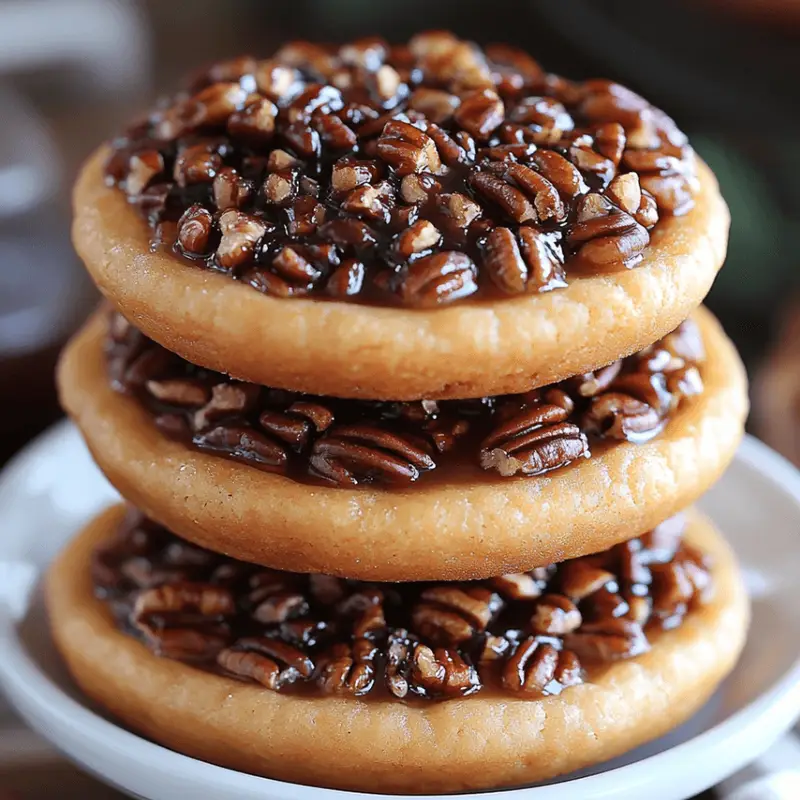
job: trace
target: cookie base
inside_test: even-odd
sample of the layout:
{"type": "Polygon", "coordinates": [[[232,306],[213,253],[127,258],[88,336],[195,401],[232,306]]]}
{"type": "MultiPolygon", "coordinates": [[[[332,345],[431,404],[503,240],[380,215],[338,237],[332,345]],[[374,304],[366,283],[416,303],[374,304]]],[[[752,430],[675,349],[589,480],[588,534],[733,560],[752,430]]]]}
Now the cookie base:
{"type": "Polygon", "coordinates": [[[588,673],[590,682],[567,690],[562,695],[535,700],[486,693],[447,702],[406,704],[396,701],[327,697],[312,698],[284,695],[156,657],[136,640],[118,630],[105,604],[93,597],[89,566],[92,549],[115,530],[124,509],[116,506],[100,516],[62,552],[48,574],[46,596],[54,639],[72,674],[85,693],[132,729],[179,752],[237,770],[293,782],[361,791],[427,793],[485,789],[540,781],[606,760],[668,732],[699,709],[734,665],[743,645],[749,616],[748,600],[731,550],[709,522],[692,513],[686,539],[714,556],[715,593],[709,604],[688,615],[679,629],[654,635],[652,649],[643,656],[588,673]]]}
{"type": "Polygon", "coordinates": [[[704,299],[726,254],[729,214],[710,169],[698,160],[699,188],[694,209],[685,216],[665,218],[657,224],[643,262],[635,269],[571,280],[568,289],[495,301],[473,301],[435,309],[401,309],[297,298],[285,299],[264,295],[230,277],[185,263],[166,250],[151,251],[149,228],[128,205],[123,193],[104,184],[102,165],[108,152],[102,148],[89,159],[75,186],[73,240],[95,283],[116,308],[147,336],[191,362],[259,384],[319,394],[380,400],[466,398],[521,392],[591,370],[644,348],[674,329],[704,299]]]}
{"type": "Polygon", "coordinates": [[[488,472],[465,481],[434,479],[402,489],[327,487],[306,484],[197,450],[163,436],[141,404],[110,389],[102,351],[105,320],[97,316],[69,345],[59,367],[61,402],[78,424],[98,465],[125,498],[179,536],[237,559],[292,571],[319,572],[366,580],[463,580],[521,571],[602,550],[648,530],[694,502],[720,476],[738,446],[747,409],[746,380],[737,353],[709,312],[702,310],[695,314],[709,355],[703,369],[705,392],[682,406],[659,437],[643,445],[617,442],[588,459],[542,477],[505,479],[488,472]]]}

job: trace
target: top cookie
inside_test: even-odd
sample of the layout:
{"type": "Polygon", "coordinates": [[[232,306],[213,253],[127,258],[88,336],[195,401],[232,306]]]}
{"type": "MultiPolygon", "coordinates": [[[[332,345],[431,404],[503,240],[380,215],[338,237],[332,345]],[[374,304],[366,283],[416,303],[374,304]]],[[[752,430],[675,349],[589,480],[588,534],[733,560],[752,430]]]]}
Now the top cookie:
{"type": "Polygon", "coordinates": [[[426,33],[397,48],[369,39],[335,49],[292,43],[264,62],[245,57],[213,67],[89,162],[76,188],[75,244],[103,292],[148,335],[193,362],[259,383],[333,395],[372,398],[464,397],[523,390],[596,367],[645,346],[676,326],[704,296],[724,255],[728,216],[713,179],[670,118],[632,92],[608,81],[573,82],[546,73],[525,53],[500,45],[481,50],[446,33],[426,33]]]}

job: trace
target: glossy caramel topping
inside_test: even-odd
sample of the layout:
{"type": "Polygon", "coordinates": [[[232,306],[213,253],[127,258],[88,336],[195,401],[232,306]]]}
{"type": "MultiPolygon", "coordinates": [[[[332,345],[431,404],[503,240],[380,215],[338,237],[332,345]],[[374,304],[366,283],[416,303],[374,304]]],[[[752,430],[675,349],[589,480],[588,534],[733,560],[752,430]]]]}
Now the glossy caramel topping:
{"type": "Polygon", "coordinates": [[[313,296],[427,308],[477,296],[500,297],[561,289],[570,275],[635,267],[642,259],[660,216],[684,213],[694,205],[694,153],[671,119],[632,91],[603,79],[576,83],[545,72],[528,54],[508,46],[482,48],[443,32],[427,32],[398,47],[377,39],[361,40],[334,48],[293,41],[266,61],[245,57],[213,66],[186,89],[165,100],[113,144],[105,172],[152,225],[154,243],[275,297],[313,296]]]}

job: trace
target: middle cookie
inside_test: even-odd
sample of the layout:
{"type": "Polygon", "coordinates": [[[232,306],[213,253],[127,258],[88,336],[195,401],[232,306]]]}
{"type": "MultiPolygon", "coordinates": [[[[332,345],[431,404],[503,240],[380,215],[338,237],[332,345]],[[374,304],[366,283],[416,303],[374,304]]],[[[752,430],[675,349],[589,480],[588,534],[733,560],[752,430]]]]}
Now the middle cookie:
{"type": "Polygon", "coordinates": [[[655,345],[598,371],[527,393],[465,401],[371,402],[303,395],[242,383],[188,363],[143,336],[121,317],[99,313],[68,347],[58,373],[63,404],[80,427],[98,464],[121,493],[153,518],[190,541],[240,559],[281,569],[324,573],[370,580],[461,580],[519,571],[601,550],[657,524],[697,499],[725,468],[740,438],[747,405],[744,374],[736,353],[712,316],[703,310],[655,345]]]}

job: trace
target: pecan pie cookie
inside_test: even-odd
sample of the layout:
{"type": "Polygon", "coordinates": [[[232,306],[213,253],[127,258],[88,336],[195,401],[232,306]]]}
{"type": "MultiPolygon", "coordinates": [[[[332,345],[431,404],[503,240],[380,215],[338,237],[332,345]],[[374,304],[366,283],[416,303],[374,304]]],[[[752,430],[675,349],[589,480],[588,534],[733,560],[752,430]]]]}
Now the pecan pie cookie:
{"type": "Polygon", "coordinates": [[[668,731],[697,711],[732,667],[742,646],[749,614],[746,595],[731,551],[707,521],[692,513],[603,553],[523,573],[462,584],[378,584],[265,570],[186,544],[157,525],[116,507],[104,513],[74,540],[49,572],[46,590],[53,633],[72,673],[87,694],[133,729],[180,752],[221,765],[279,779],[354,790],[449,792],[534,782],[605,760],[668,731]]]}
{"type": "Polygon", "coordinates": [[[642,349],[673,330],[702,300],[723,260],[729,219],[713,176],[672,120],[632,91],[606,80],[575,83],[543,71],[527,54],[506,46],[479,48],[445,33],[426,33],[394,48],[372,38],[334,49],[291,43],[267,60],[243,58],[213,67],[89,159],[75,190],[74,244],[102,292],[145,334],[193,363],[262,385],[325,395],[388,401],[480,397],[522,392],[592,370],[642,349]]]}
{"type": "Polygon", "coordinates": [[[531,568],[601,550],[653,526],[692,503],[720,476],[738,444],[747,407],[744,373],[734,349],[709,312],[700,308],[692,318],[651,348],[598,370],[541,390],[469,401],[369,402],[287,392],[238,382],[188,363],[152,342],[119,317],[99,313],[67,349],[58,374],[63,405],[80,427],[98,464],[126,498],[185,539],[238,558],[282,569],[376,580],[473,579],[531,568]]]}

